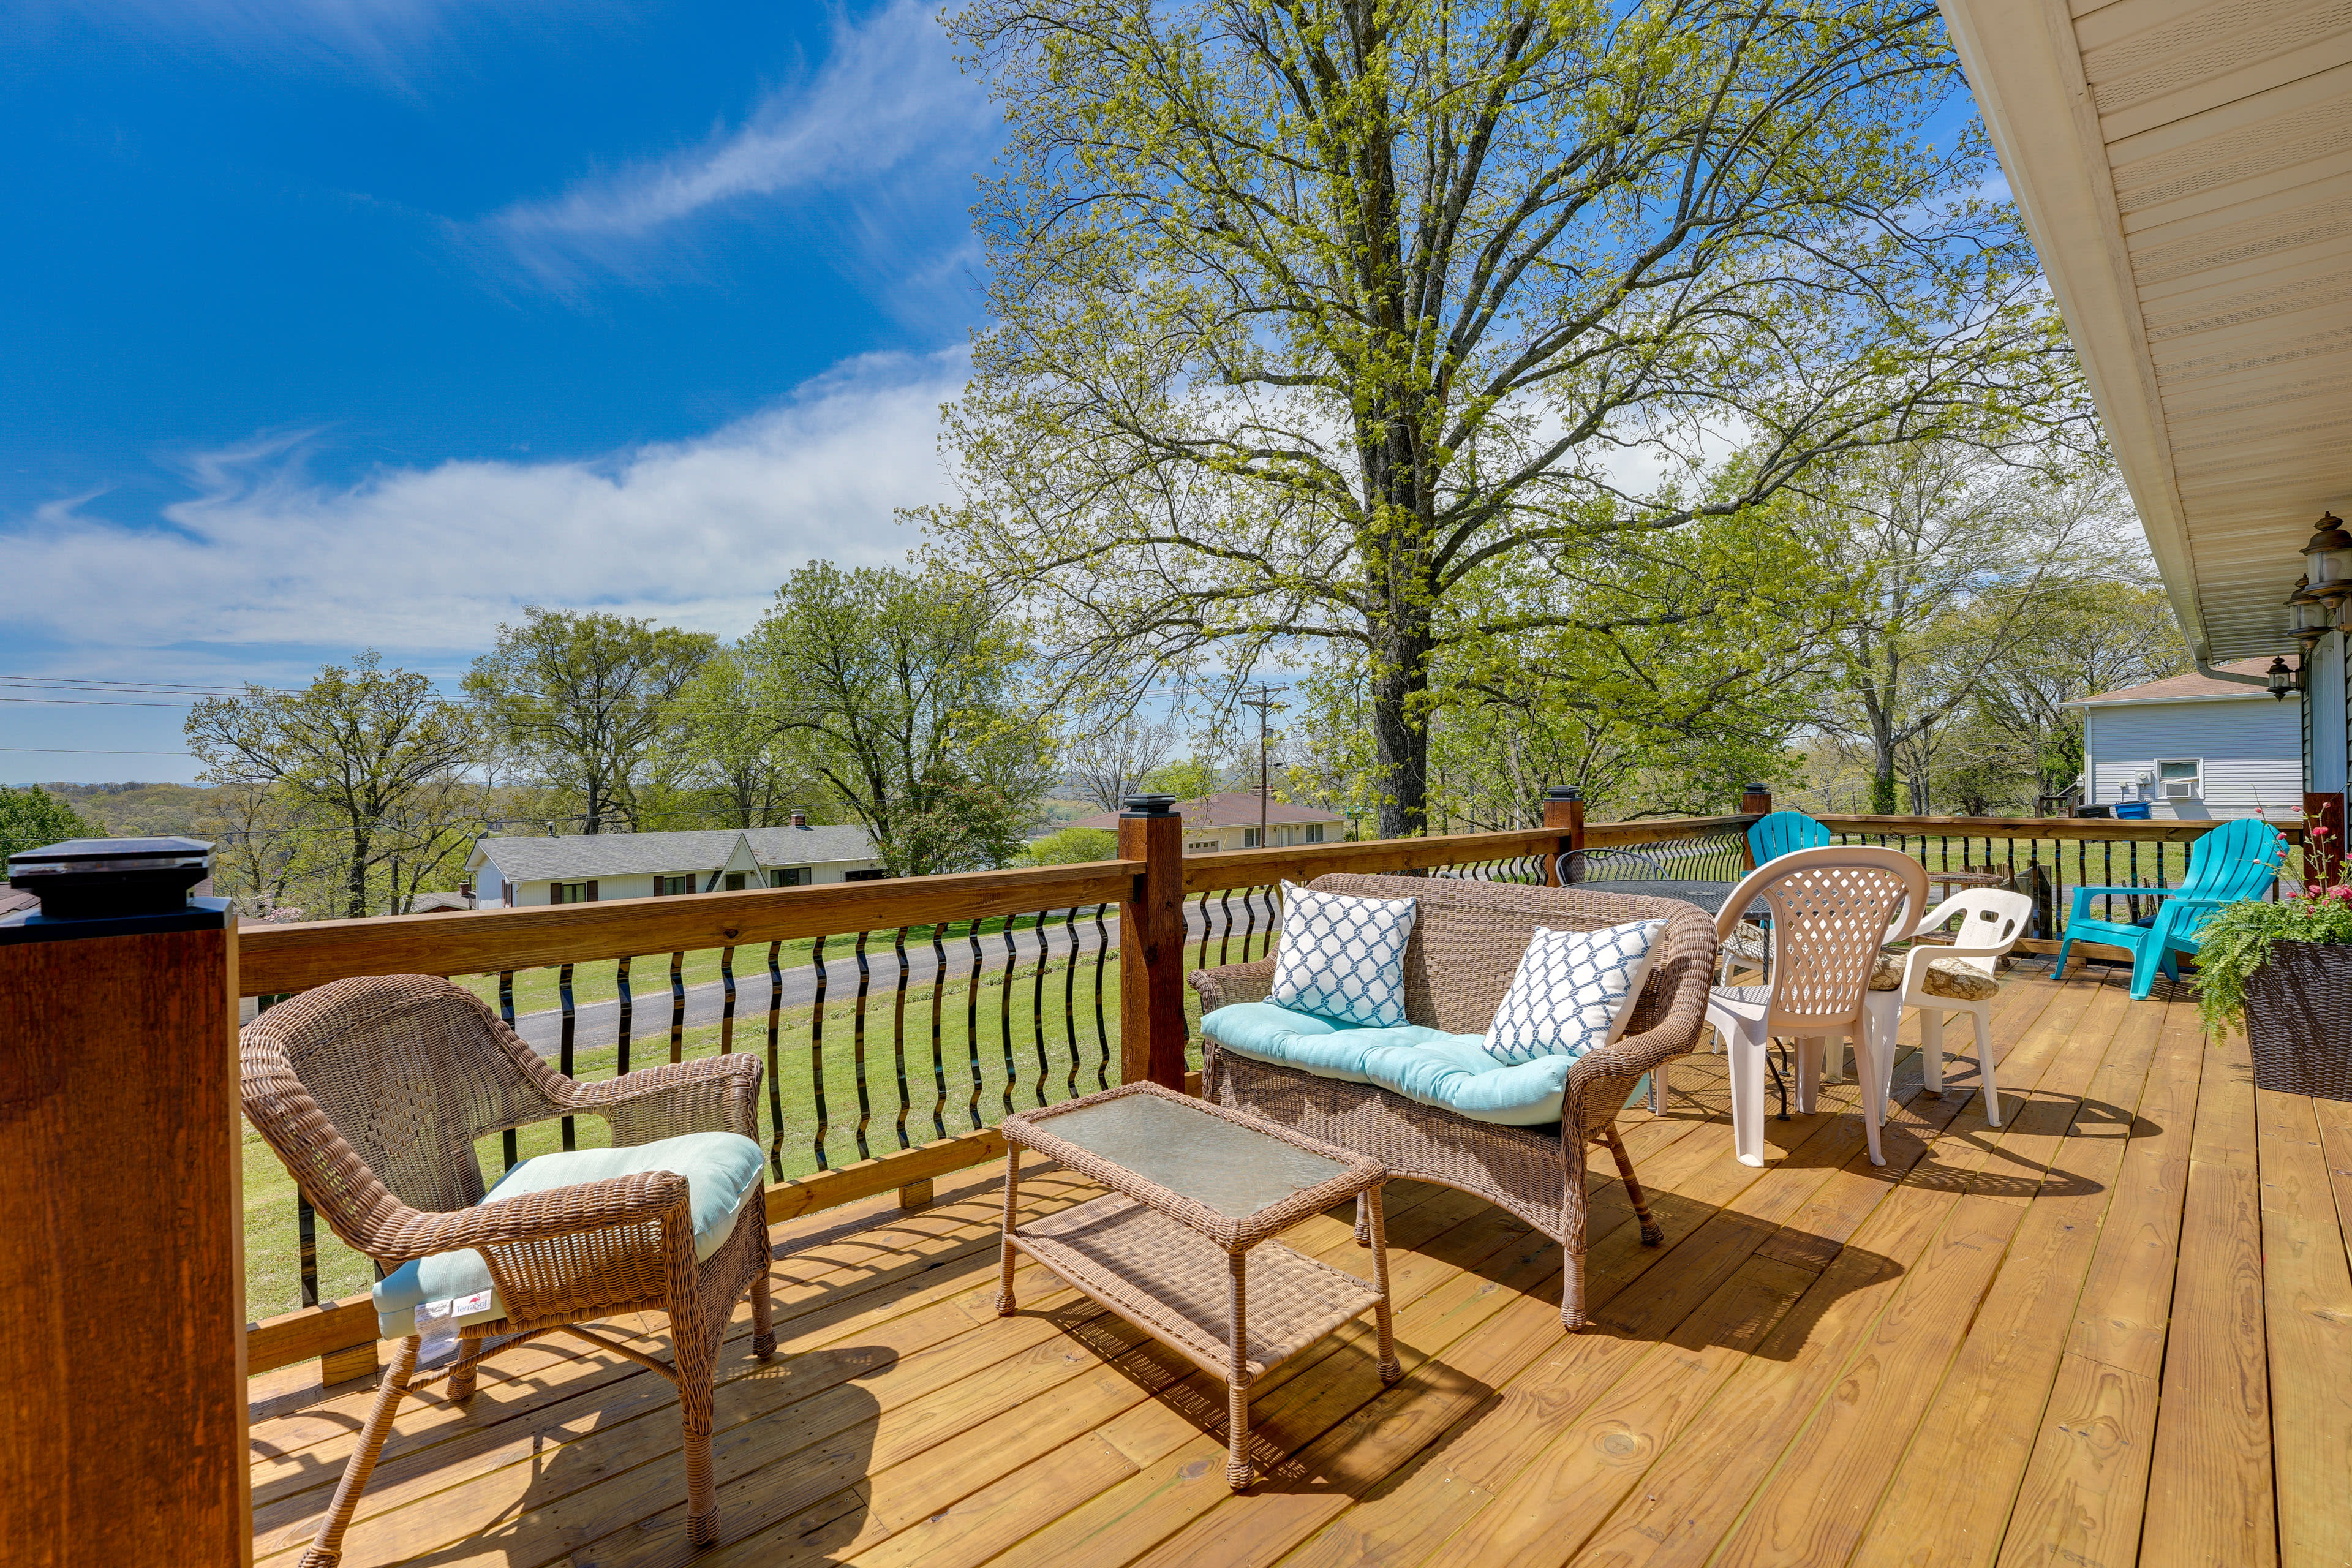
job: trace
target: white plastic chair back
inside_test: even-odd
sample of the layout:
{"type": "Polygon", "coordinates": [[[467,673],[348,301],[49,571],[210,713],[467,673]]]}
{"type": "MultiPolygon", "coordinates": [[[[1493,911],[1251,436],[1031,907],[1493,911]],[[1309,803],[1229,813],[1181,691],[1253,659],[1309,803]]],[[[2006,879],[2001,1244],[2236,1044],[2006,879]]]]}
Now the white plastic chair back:
{"type": "Polygon", "coordinates": [[[1803,1036],[1834,1031],[1857,1020],[1878,952],[1902,910],[1926,908],[1927,885],[1925,869],[1916,860],[1892,849],[1865,846],[1834,846],[1784,854],[1749,874],[1725,901],[1717,919],[1718,938],[1727,938],[1754,902],[1762,899],[1769,917],[1770,950],[1766,1022],[1769,1033],[1803,1036]]]}

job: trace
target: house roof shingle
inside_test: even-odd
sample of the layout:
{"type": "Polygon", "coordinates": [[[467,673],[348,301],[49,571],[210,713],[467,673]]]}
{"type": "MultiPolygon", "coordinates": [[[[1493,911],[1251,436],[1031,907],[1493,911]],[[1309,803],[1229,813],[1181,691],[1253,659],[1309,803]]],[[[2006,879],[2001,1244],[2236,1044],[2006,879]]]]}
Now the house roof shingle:
{"type": "MultiPolygon", "coordinates": [[[[2190,673],[2093,695],[2063,705],[2072,707],[2158,701],[2175,701],[2262,697],[2268,694],[2262,688],[2219,680],[2196,673],[2190,673]]],[[[2269,659],[2259,658],[2225,662],[2213,668],[2255,676],[2264,675],[2269,667],[2269,659]]]]}
{"type": "Polygon", "coordinates": [[[740,840],[745,840],[761,868],[871,861],[877,858],[870,834],[861,826],[836,826],[601,834],[554,837],[497,837],[479,839],[468,866],[486,860],[496,865],[502,878],[517,883],[580,879],[608,876],[709,873],[725,866],[740,840]]]}

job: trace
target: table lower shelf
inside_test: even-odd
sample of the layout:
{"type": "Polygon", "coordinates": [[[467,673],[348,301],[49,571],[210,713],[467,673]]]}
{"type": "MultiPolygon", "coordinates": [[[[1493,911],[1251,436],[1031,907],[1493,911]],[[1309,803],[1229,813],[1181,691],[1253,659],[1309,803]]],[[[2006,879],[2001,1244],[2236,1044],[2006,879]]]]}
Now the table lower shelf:
{"type": "MultiPolygon", "coordinates": [[[[1181,1351],[1220,1378],[1228,1375],[1230,1267],[1225,1250],[1178,1223],[1119,1194],[1110,1194],[1021,1226],[1012,1233],[1013,1244],[1089,1297],[1181,1351]]],[[[1264,1241],[1245,1255],[1246,1378],[1249,1383],[1376,1304],[1380,1296],[1368,1281],[1276,1243],[1264,1241]]]]}

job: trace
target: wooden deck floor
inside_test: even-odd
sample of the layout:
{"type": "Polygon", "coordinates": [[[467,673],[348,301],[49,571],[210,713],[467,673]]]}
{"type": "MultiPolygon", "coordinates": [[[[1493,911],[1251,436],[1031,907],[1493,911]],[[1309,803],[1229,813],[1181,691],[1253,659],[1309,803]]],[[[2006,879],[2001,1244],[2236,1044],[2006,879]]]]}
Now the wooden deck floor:
{"type": "MultiPolygon", "coordinates": [[[[1615,1184],[1601,1184],[1588,1277],[1601,1326],[1570,1337],[1557,1326],[1559,1251],[1495,1209],[1437,1188],[1391,1189],[1402,1384],[1381,1390],[1364,1327],[1279,1370],[1256,1396],[1256,1436],[1275,1477],[1235,1497],[1223,1485],[1221,1387],[1031,1268],[1018,1318],[992,1312],[996,1182],[982,1173],[916,1215],[872,1205],[779,1228],[776,1287],[783,1355],[761,1366],[740,1331],[722,1357],[716,1449],[726,1537],[707,1563],[982,1564],[1853,1563],[2339,1568],[2352,1561],[2352,1106],[2255,1091],[2240,1047],[2209,1049],[2183,996],[2131,1004],[2115,981],[2052,983],[2028,969],[2006,985],[1996,1031],[2005,1126],[1988,1127],[1972,1066],[1956,1065],[1941,1100],[1921,1093],[1916,1056],[1905,1058],[1884,1170],[1868,1165],[1845,1087],[1830,1112],[1775,1124],[1766,1169],[1734,1162],[1716,1058],[1681,1069],[1667,1115],[1631,1117],[1628,1136],[1668,1237],[1644,1249],[1615,1184]]],[[[688,1562],[674,1400],[666,1382],[624,1360],[545,1343],[515,1351],[464,1414],[436,1404],[405,1411],[349,1542],[346,1562],[609,1567],[688,1562]]],[[[365,1386],[295,1389],[292,1372],[255,1383],[256,1559],[291,1565],[331,1489],[370,1396],[365,1386]]],[[[1326,1216],[1292,1234],[1291,1244],[1360,1270],[1347,1225],[1326,1216]]],[[[1091,1195],[1068,1176],[1044,1175],[1023,1189],[1036,1209],[1091,1195]]]]}

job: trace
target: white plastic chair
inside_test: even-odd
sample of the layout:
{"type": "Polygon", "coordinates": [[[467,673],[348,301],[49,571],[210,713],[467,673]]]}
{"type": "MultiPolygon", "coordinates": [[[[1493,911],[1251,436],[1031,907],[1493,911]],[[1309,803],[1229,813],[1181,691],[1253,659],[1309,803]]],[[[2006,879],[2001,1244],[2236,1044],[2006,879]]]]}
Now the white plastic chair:
{"type": "Polygon", "coordinates": [[[1916,860],[1886,847],[1845,846],[1796,851],[1775,858],[1748,875],[1726,900],[1717,917],[1718,938],[1727,940],[1759,898],[1769,911],[1769,969],[1764,985],[1716,985],[1706,1016],[1728,1051],[1736,1158],[1751,1167],[1763,1164],[1767,1052],[1775,1035],[1798,1038],[1796,1101],[1799,1110],[1811,1111],[1829,1037],[1843,1037],[1857,1046],[1866,1144],[1872,1163],[1885,1164],[1879,1136],[1891,1067],[1893,1034],[1875,1031],[1864,998],[1878,952],[1903,913],[1927,906],[1926,870],[1916,860]]]}
{"type": "MultiPolygon", "coordinates": [[[[1930,963],[1956,960],[1990,978],[2025,928],[2032,912],[2032,900],[2023,893],[1993,888],[1962,890],[1928,913],[1903,937],[1940,929],[1956,917],[1963,921],[1953,945],[1917,944],[1906,954],[1903,984],[1899,989],[1869,992],[1864,1002],[1880,1038],[1893,1041],[1904,1006],[1920,1009],[1922,1065],[1926,1088],[1940,1096],[1945,1053],[1942,1032],[1947,1012],[1968,1012],[1974,1023],[1979,1072],[1983,1085],[1989,1125],[1997,1128],[2002,1124],[1990,1044],[1990,1018],[1993,998],[1958,998],[1927,990],[1930,963]]],[[[1883,1109],[1892,1085],[1882,1081],[1877,1099],[1883,1109]]],[[[1880,1068],[1891,1077],[1892,1051],[1888,1050],[1880,1068]]]]}

